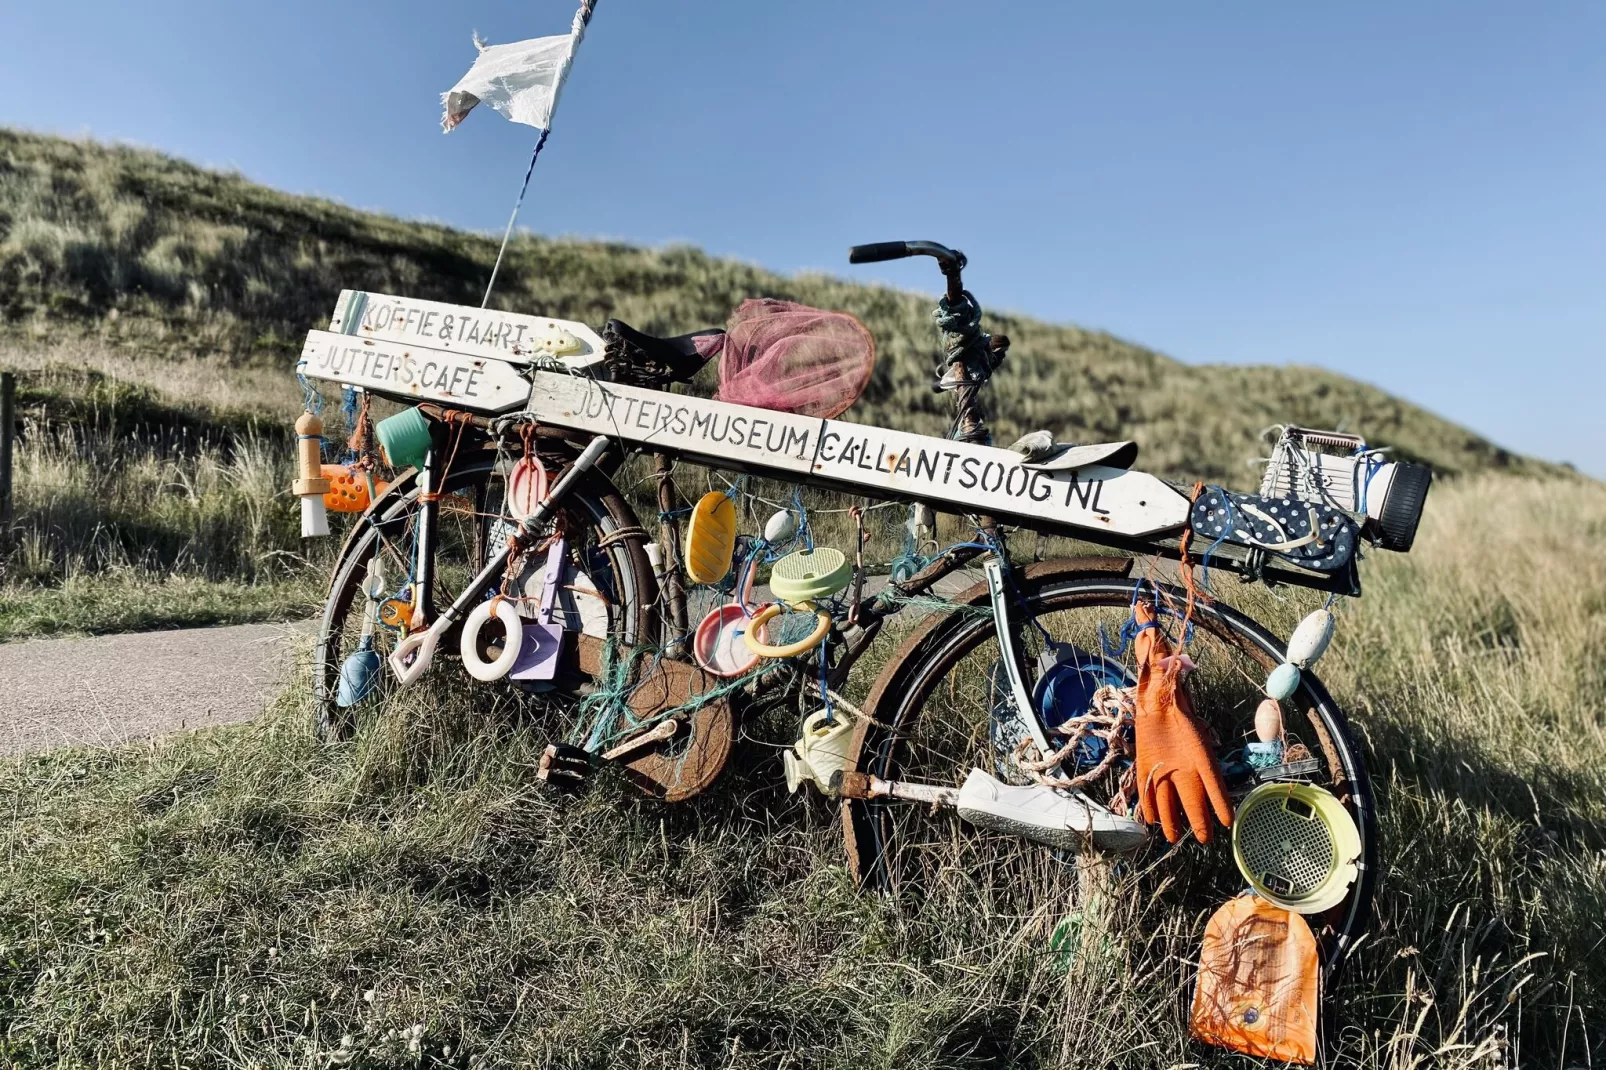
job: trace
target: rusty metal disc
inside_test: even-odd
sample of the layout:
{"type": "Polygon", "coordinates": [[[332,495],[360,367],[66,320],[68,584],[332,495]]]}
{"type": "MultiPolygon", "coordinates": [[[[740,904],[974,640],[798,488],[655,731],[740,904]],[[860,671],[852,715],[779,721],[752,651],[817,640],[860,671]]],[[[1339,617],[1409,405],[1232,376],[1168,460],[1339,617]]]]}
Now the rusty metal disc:
{"type": "MultiPolygon", "coordinates": [[[[734,744],[735,718],[728,696],[723,696],[678,716],[684,726],[669,739],[649,744],[622,761],[629,778],[644,792],[671,803],[690,798],[709,787],[723,770],[734,744]]],[[[691,703],[699,696],[726,683],[691,664],[666,658],[641,659],[636,669],[629,704],[636,717],[643,720],[691,703]]],[[[604,643],[595,637],[580,634],[578,638],[578,668],[587,675],[600,678],[604,669],[604,643]]]]}

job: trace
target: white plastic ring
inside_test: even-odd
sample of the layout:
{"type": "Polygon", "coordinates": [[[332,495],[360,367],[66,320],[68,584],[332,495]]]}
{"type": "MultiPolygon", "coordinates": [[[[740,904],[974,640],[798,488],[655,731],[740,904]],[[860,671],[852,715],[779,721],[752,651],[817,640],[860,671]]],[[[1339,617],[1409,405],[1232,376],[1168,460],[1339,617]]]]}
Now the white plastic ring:
{"type": "Polygon", "coordinates": [[[464,666],[472,677],[484,683],[504,678],[512,669],[518,658],[522,641],[522,622],[512,604],[499,598],[494,598],[480,604],[470,613],[463,626],[460,649],[464,666]],[[488,662],[481,657],[479,651],[479,633],[493,615],[502,623],[505,630],[505,638],[501,653],[494,661],[488,662]]]}

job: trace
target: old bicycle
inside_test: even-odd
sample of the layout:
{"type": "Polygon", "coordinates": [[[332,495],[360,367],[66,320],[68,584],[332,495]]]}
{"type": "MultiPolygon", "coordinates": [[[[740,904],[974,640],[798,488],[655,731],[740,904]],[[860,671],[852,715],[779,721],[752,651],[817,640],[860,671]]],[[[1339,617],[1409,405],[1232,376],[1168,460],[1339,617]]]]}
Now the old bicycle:
{"type": "MultiPolygon", "coordinates": [[[[1348,435],[1286,429],[1257,496],[1177,486],[1135,470],[1132,443],[1068,447],[1038,434],[1007,450],[992,446],[979,392],[1007,354],[1008,339],[982,331],[980,307],[962,285],[963,255],[932,242],[894,242],[854,248],[852,262],[933,256],[947,281],[936,315],[944,344],[936,385],[953,399],[951,434],[941,439],[840,421],[837,411],[791,411],[678,392],[728,340],[717,330],[661,339],[612,320],[600,334],[583,324],[346,291],[327,330],[310,333],[298,372],[410,407],[379,425],[394,481],[353,491],[361,509],[335,564],[317,649],[315,687],[319,735],[345,737],[376,696],[447,670],[522,688],[567,739],[549,749],[545,772],[555,780],[614,764],[643,789],[672,803],[706,790],[729,760],[743,707],[775,692],[798,695],[805,711],[787,777],[839,799],[848,864],[862,883],[889,890],[920,889],[960,872],[995,906],[1071,891],[1067,851],[1132,851],[1152,838],[1133,718],[1160,686],[1203,730],[1208,793],[1160,789],[1168,839],[1190,824],[1197,834],[1281,784],[1270,835],[1286,846],[1295,817],[1322,830],[1318,864],[1235,841],[1240,868],[1261,866],[1260,895],[1306,906],[1327,980],[1366,927],[1378,840],[1366,771],[1343,713],[1310,668],[1332,627],[1318,619],[1305,656],[1195,583],[1194,562],[1262,581],[1358,596],[1358,542],[1408,549],[1429,481],[1425,468],[1393,464],[1348,435]],[[908,506],[910,537],[936,535],[935,514],[964,518],[960,536],[895,563],[890,580],[870,592],[860,523],[847,552],[818,544],[800,493],[738,542],[735,505],[760,482],[834,494],[861,507],[908,506]],[[1011,535],[1023,530],[1071,537],[1126,552],[1021,563],[1010,556],[1011,535]],[[619,480],[649,460],[658,514],[649,530],[619,480]],[[902,635],[869,686],[855,686],[851,671],[891,631],[902,635]],[[689,467],[734,477],[691,503],[676,480],[689,467]],[[1181,561],[1176,583],[1136,574],[1135,554],[1181,561]],[[754,577],[768,567],[770,594],[754,600],[754,577]]],[[[372,479],[363,463],[335,478],[372,479]]],[[[1236,876],[1214,877],[1227,895],[1236,876]]]]}

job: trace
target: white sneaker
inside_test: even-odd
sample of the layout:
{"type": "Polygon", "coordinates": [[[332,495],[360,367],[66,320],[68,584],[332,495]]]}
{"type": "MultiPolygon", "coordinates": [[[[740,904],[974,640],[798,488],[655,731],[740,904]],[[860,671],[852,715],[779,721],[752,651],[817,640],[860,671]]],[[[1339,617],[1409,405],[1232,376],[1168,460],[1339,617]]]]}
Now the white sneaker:
{"type": "Polygon", "coordinates": [[[1139,821],[1113,813],[1079,793],[1066,792],[1034,784],[1017,786],[1005,784],[978,768],[973,768],[959,791],[958,811],[960,816],[976,826],[1062,848],[1074,848],[1089,842],[1097,848],[1118,851],[1131,850],[1147,841],[1147,828],[1139,821]]]}

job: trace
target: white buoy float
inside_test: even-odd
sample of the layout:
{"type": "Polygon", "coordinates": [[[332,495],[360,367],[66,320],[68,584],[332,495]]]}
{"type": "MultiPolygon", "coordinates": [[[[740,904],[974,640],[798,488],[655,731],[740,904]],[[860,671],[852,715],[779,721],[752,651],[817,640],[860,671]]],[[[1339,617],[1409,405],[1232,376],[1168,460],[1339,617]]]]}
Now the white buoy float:
{"type": "Polygon", "coordinates": [[[788,510],[783,509],[773,514],[768,520],[764,529],[764,540],[772,546],[783,543],[790,539],[796,534],[797,526],[793,514],[788,510]]]}
{"type": "Polygon", "coordinates": [[[1334,632],[1336,617],[1330,610],[1323,608],[1313,612],[1303,619],[1295,630],[1288,644],[1286,660],[1300,669],[1307,669],[1321,657],[1329,645],[1334,632]]]}
{"type": "Polygon", "coordinates": [[[1254,721],[1256,740],[1247,742],[1244,749],[1245,759],[1252,768],[1259,770],[1275,766],[1282,762],[1284,755],[1283,732],[1284,727],[1281,707],[1278,699],[1267,697],[1262,700],[1256,710],[1254,721]]]}
{"type": "Polygon", "coordinates": [[[1262,743],[1271,743],[1281,740],[1283,733],[1283,719],[1280,704],[1277,700],[1269,697],[1262,700],[1257,708],[1254,721],[1257,738],[1262,743]]]}
{"type": "Polygon", "coordinates": [[[1291,697],[1299,685],[1301,677],[1299,668],[1291,662],[1284,662],[1270,673],[1265,684],[1264,692],[1269,698],[1280,701],[1291,697]]]}

